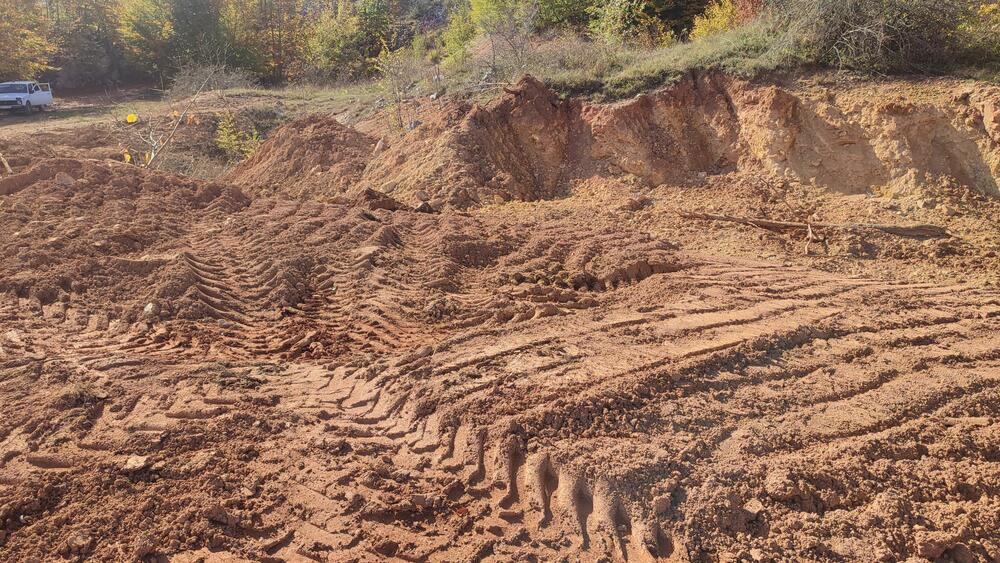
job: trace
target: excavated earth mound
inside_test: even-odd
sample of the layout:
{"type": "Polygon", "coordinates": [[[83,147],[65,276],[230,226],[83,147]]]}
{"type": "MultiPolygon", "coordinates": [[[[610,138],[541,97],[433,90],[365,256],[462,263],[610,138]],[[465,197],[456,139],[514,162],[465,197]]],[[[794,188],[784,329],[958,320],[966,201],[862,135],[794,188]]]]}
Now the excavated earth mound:
{"type": "MultiPolygon", "coordinates": [[[[832,101],[787,102],[779,90],[705,77],[623,104],[596,106],[557,99],[530,81],[486,108],[422,105],[423,123],[404,134],[361,123],[357,131],[324,119],[293,123],[226,181],[212,183],[96,160],[50,159],[19,163],[0,186],[0,363],[0,560],[287,561],[977,561],[1000,560],[1000,331],[1000,210],[975,162],[933,148],[978,155],[988,170],[991,147],[973,122],[963,133],[973,147],[914,138],[905,144],[915,160],[825,176],[823,166],[858,166],[859,140],[831,129],[832,101]],[[801,153],[798,140],[755,146],[769,120],[797,119],[820,103],[830,104],[821,123],[790,127],[796,138],[830,135],[821,155],[801,153]],[[678,217],[677,210],[868,226],[777,232],[748,225],[678,217]],[[947,234],[904,237],[871,225],[941,224],[947,234]],[[885,173],[863,194],[864,171],[885,173]]],[[[836,95],[842,106],[868,103],[850,89],[836,95]]],[[[933,131],[944,126],[924,115],[918,121],[933,131]]],[[[978,108],[978,93],[956,103],[978,108]]]]}
{"type": "Polygon", "coordinates": [[[238,166],[233,175],[234,182],[243,186],[255,186],[265,193],[272,191],[300,199],[310,199],[316,196],[341,194],[360,181],[367,159],[376,145],[376,140],[340,123],[333,118],[317,119],[307,117],[284,126],[270,137],[265,150],[258,151],[249,159],[238,166]]]}
{"type": "Polygon", "coordinates": [[[560,98],[530,76],[486,106],[447,102],[417,104],[406,133],[386,129],[382,121],[362,123],[355,130],[331,118],[302,120],[280,129],[255,157],[232,172],[232,181],[259,191],[298,198],[319,193],[334,197],[362,184],[411,203],[431,199],[434,206],[469,207],[503,201],[535,201],[567,196],[573,180],[628,174],[651,186],[699,181],[706,176],[738,171],[772,176],[848,194],[870,193],[879,189],[909,190],[947,178],[986,195],[1000,196],[1000,89],[955,85],[949,90],[937,85],[934,97],[902,96],[888,84],[876,97],[849,90],[835,95],[826,87],[756,85],[715,74],[690,75],[678,85],[616,104],[596,105],[560,98]]]}

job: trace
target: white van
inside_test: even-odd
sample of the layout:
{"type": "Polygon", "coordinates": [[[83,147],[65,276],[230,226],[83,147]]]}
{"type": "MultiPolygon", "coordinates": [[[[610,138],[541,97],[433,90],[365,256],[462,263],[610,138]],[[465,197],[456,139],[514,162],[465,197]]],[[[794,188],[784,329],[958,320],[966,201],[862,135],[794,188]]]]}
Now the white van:
{"type": "Polygon", "coordinates": [[[53,101],[53,95],[49,84],[41,84],[30,81],[0,82],[0,109],[17,110],[29,113],[36,109],[40,111],[52,105],[53,101]]]}

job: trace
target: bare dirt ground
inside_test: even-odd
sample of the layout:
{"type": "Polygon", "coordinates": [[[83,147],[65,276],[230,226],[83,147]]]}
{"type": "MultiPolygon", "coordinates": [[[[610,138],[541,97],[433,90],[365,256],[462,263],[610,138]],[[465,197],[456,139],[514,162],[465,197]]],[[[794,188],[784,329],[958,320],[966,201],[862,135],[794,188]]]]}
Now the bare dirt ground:
{"type": "Polygon", "coordinates": [[[406,107],[413,127],[395,132],[381,116],[349,126],[320,114],[277,129],[257,155],[214,183],[79,155],[33,154],[17,134],[1,140],[15,167],[0,188],[0,560],[396,561],[995,561],[1000,560],[1000,320],[999,91],[951,81],[827,84],[822,78],[754,85],[708,74],[628,102],[610,105],[563,101],[529,79],[487,105],[429,99],[406,107]],[[682,212],[804,223],[808,228],[785,230],[682,216],[682,212]],[[892,228],[934,224],[947,232],[918,237],[892,228]]]}

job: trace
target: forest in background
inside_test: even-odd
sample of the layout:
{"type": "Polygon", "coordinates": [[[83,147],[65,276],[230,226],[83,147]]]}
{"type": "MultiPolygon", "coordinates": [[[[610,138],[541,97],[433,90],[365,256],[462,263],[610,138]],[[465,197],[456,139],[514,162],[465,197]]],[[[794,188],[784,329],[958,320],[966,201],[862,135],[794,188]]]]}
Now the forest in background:
{"type": "Polygon", "coordinates": [[[402,63],[423,65],[455,74],[470,73],[485,81],[501,81],[540,64],[572,91],[600,90],[612,82],[636,78],[640,85],[661,80],[685,67],[718,67],[741,74],[795,65],[837,66],[872,72],[937,72],[965,66],[991,71],[1000,54],[1000,2],[908,0],[479,0],[20,0],[0,0],[0,80],[42,78],[64,89],[105,88],[139,83],[164,88],[180,73],[195,66],[224,67],[256,83],[273,86],[301,81],[339,83],[399,72],[402,63]],[[545,49],[554,40],[561,48],[545,49]]]}

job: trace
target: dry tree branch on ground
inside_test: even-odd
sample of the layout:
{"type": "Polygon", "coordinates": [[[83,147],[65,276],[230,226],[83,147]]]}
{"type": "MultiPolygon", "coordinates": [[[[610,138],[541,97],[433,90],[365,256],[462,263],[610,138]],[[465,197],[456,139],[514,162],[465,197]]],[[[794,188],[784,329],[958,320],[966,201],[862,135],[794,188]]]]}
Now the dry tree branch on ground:
{"type": "Polygon", "coordinates": [[[949,238],[953,236],[944,228],[936,225],[920,224],[903,226],[879,224],[857,223],[842,224],[826,223],[805,223],[770,220],[765,218],[753,218],[680,211],[679,215],[684,218],[700,219],[712,221],[729,222],[753,226],[767,230],[782,232],[793,230],[799,230],[812,233],[813,228],[835,229],[853,231],[871,229],[902,237],[921,238],[949,238]]]}
{"type": "Polygon", "coordinates": [[[209,76],[204,79],[188,100],[182,111],[173,113],[173,119],[165,124],[151,117],[141,119],[137,112],[132,112],[124,122],[114,116],[111,126],[111,135],[119,139],[127,161],[131,161],[137,165],[153,169],[168,149],[177,130],[183,122],[189,118],[191,111],[210,82],[213,77],[209,76]],[[138,146],[142,149],[143,157],[141,162],[135,160],[130,150],[138,146]]]}

